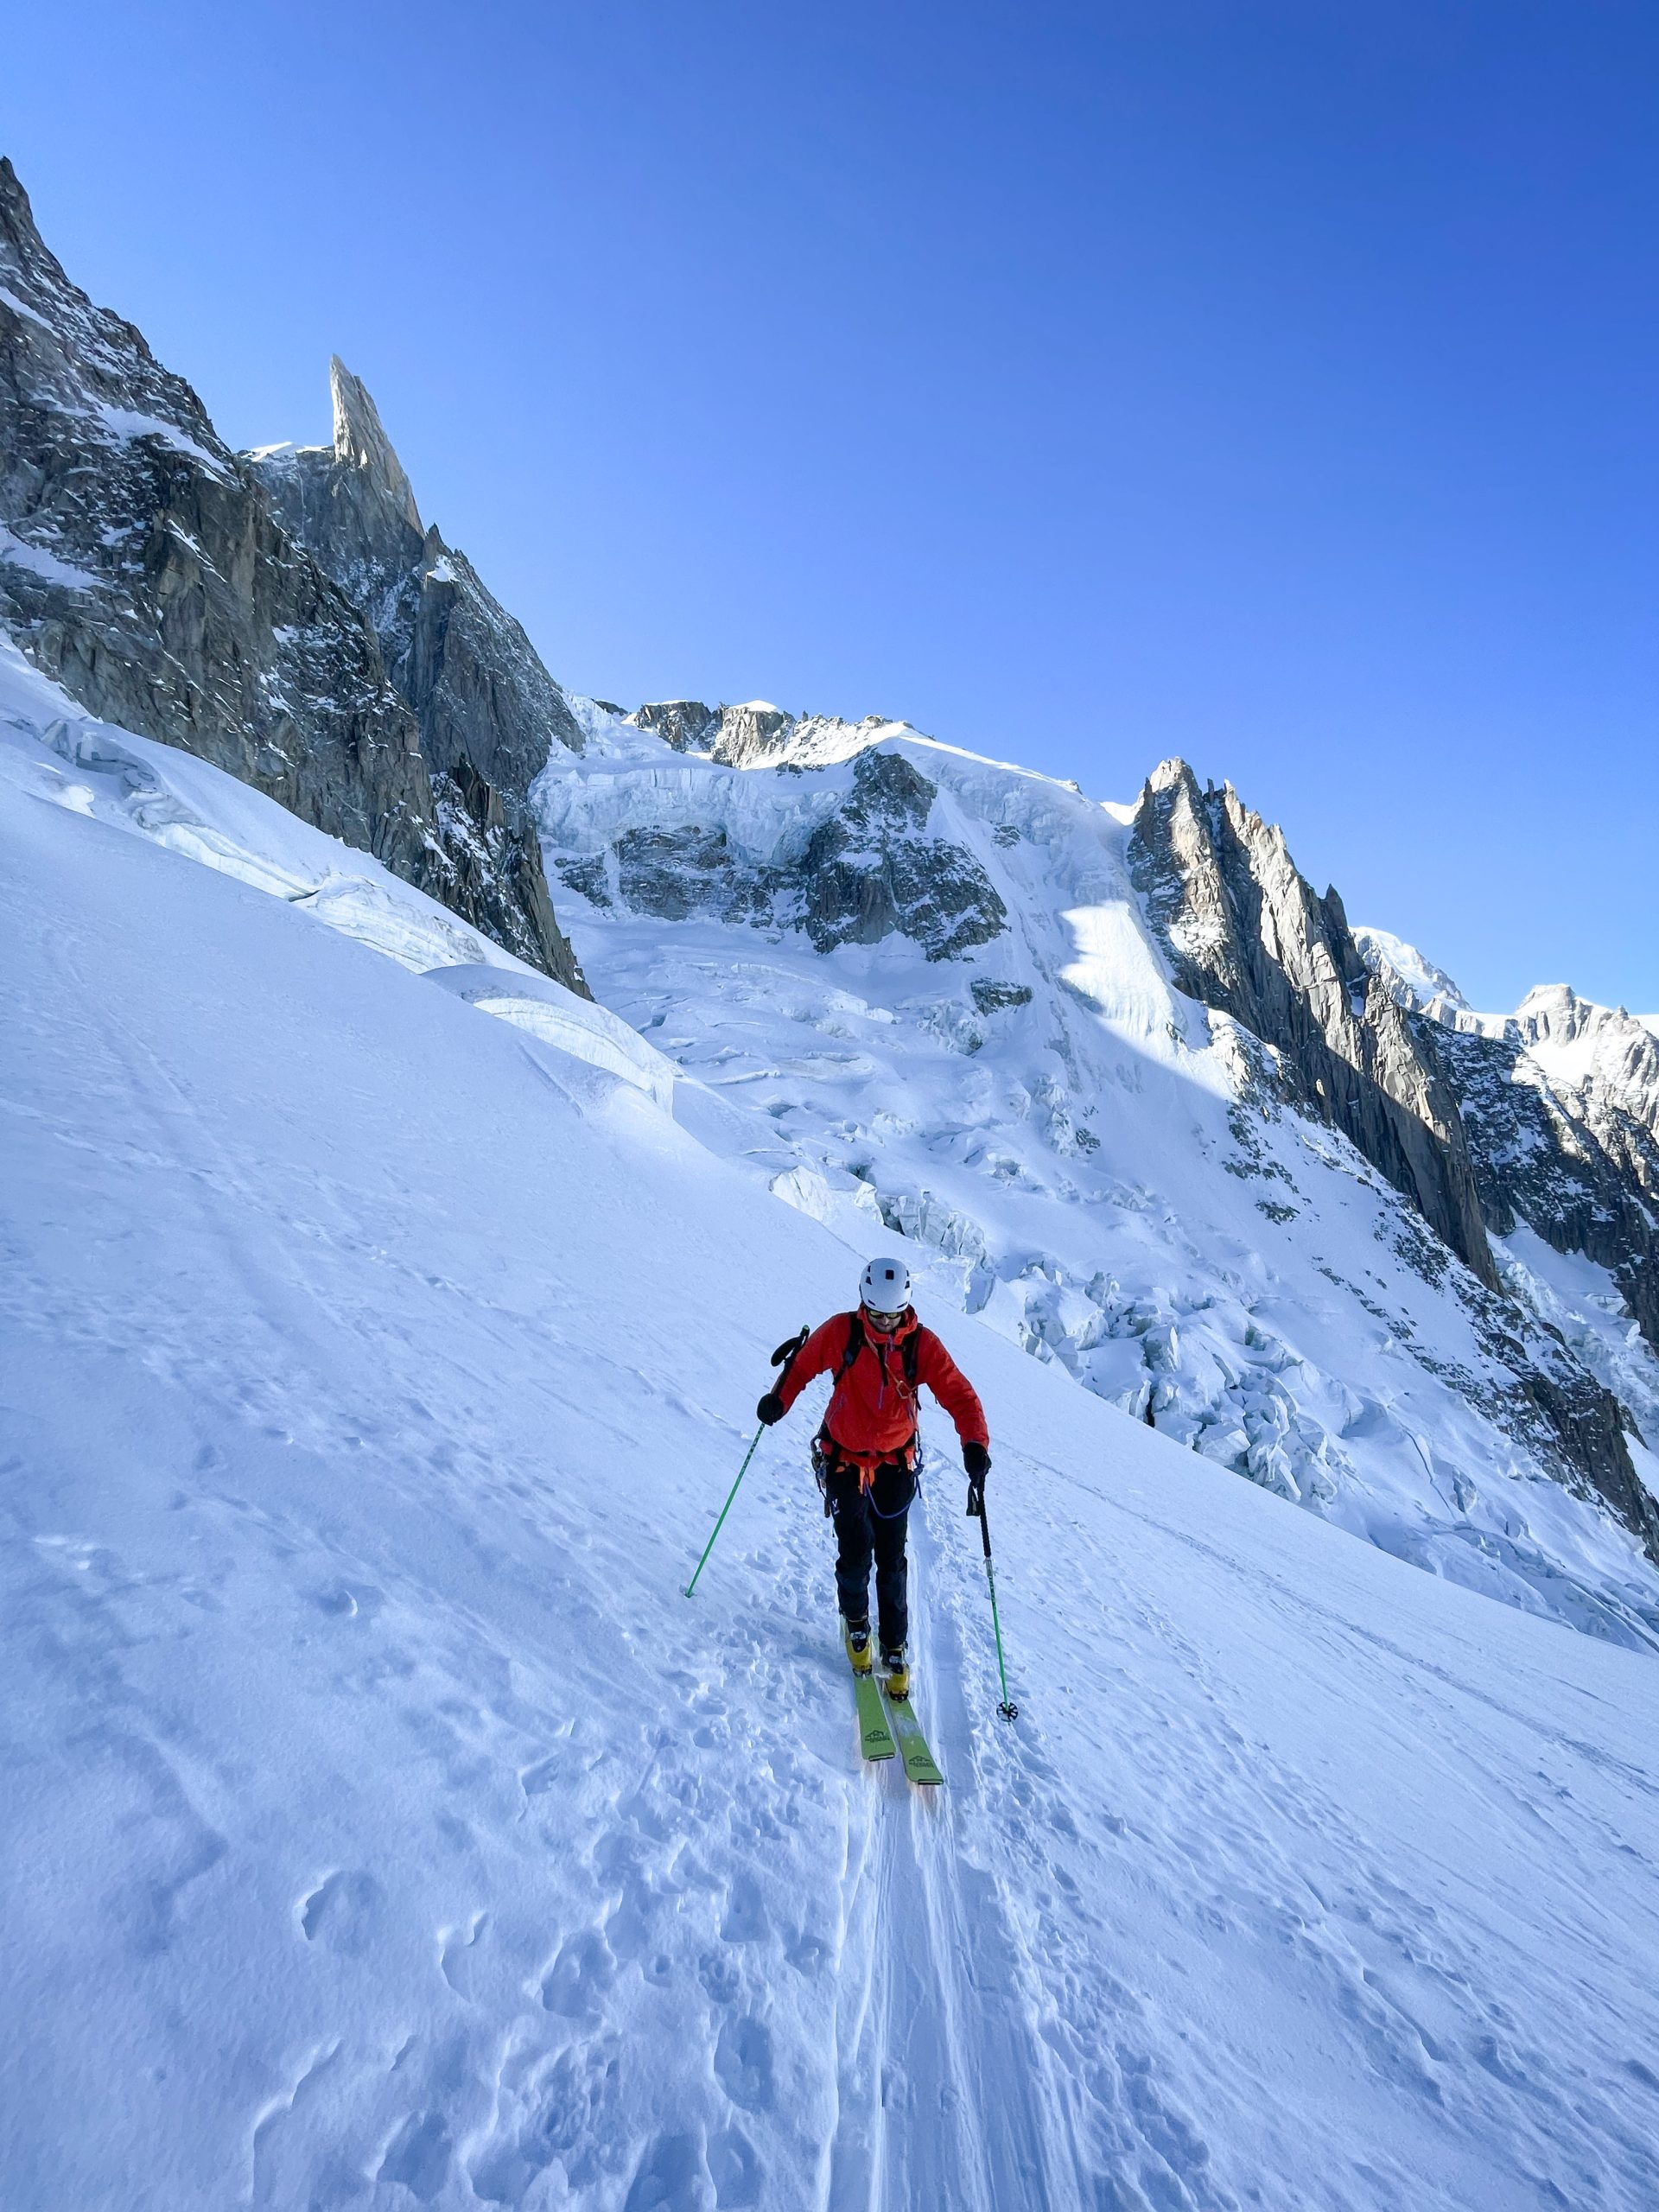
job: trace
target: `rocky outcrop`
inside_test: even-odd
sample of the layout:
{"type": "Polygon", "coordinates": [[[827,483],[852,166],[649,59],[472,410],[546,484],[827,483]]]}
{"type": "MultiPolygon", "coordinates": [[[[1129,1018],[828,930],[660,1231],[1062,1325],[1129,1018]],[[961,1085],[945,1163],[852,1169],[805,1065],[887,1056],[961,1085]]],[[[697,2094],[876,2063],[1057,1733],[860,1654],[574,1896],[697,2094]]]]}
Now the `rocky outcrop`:
{"type": "Polygon", "coordinates": [[[1355,935],[1381,988],[1417,1018],[1452,1088],[1466,1135],[1484,1218],[1491,1234],[1507,1237],[1521,1220],[1562,1254],[1581,1253],[1607,1268],[1646,1340],[1659,1350],[1659,1038],[1626,1012],[1585,1001],[1563,984],[1536,988],[1513,1015],[1490,1015],[1472,1009],[1454,982],[1414,948],[1381,931],[1365,930],[1355,935]]]}
{"type": "Polygon", "coordinates": [[[855,723],[823,715],[797,717],[762,700],[713,708],[695,700],[672,700],[644,704],[626,718],[635,726],[658,734],[675,750],[696,753],[735,767],[803,770],[839,764],[892,738],[916,734],[906,726],[872,715],[855,723]]]}
{"type": "Polygon", "coordinates": [[[797,718],[766,702],[757,701],[721,708],[718,728],[709,744],[712,756],[728,765],[742,767],[774,766],[789,757],[797,718]]]}
{"type": "Polygon", "coordinates": [[[844,943],[873,944],[898,930],[920,945],[931,961],[949,958],[998,935],[1007,923],[1005,904],[979,863],[965,849],[925,834],[937,789],[901,753],[884,749],[859,755],[850,798],[813,832],[799,868],[804,925],[817,950],[826,952],[844,943]]]}
{"type": "MultiPolygon", "coordinates": [[[[355,601],[283,525],[254,468],[223,444],[191,387],[157,363],[138,332],[75,288],[41,241],[14,170],[0,160],[0,623],[29,659],[94,715],[207,759],[397,871],[548,972],[576,981],[575,965],[526,871],[512,863],[505,875],[461,788],[434,788],[417,721],[390,678],[378,635],[355,601]]],[[[364,446],[365,467],[385,465],[364,446]]]]}
{"type": "Polygon", "coordinates": [[[801,929],[821,953],[847,944],[874,944],[897,933],[911,939],[932,960],[950,959],[998,935],[1006,925],[1006,906],[977,860],[965,848],[928,829],[938,789],[901,752],[882,749],[859,754],[846,795],[821,794],[803,844],[787,854],[757,855],[741,846],[719,811],[730,784],[718,778],[707,784],[708,813],[688,822],[629,824],[613,836],[603,852],[571,849],[572,828],[559,814],[553,793],[544,795],[543,835],[561,880],[601,907],[616,906],[676,923],[696,916],[774,929],[801,929]]]}
{"type": "MultiPolygon", "coordinates": [[[[391,681],[417,721],[422,745],[443,808],[476,825],[475,783],[489,786],[487,854],[467,874],[466,890],[474,902],[502,906],[494,933],[507,942],[517,916],[544,937],[552,915],[528,792],[554,746],[578,753],[585,743],[580,724],[523,631],[484,586],[468,560],[422,521],[412,489],[365,386],[336,357],[330,365],[334,435],[329,447],[264,447],[251,456],[276,512],[291,533],[372,620],[391,681]]],[[[574,957],[555,926],[543,966],[573,982],[574,957]]]]}
{"type": "Polygon", "coordinates": [[[1450,1080],[1467,1135],[1484,1217],[1492,1234],[1507,1237],[1521,1219],[1558,1251],[1582,1254],[1607,1268],[1646,1340],[1659,1350],[1659,1039],[1623,1010],[1597,1007],[1560,985],[1533,991],[1512,1017],[1483,1016],[1440,994],[1419,1020],[1450,1080]]]}
{"type": "Polygon", "coordinates": [[[1129,846],[1132,874],[1180,990],[1237,1020],[1275,1051],[1286,1094],[1344,1133],[1489,1287],[1497,1283],[1457,1103],[1429,1039],[1372,979],[1334,890],[1319,898],[1293,865],[1282,833],[1244,806],[1230,786],[1202,791],[1185,762],[1163,762],[1142,791],[1129,846]]]}
{"type": "Polygon", "coordinates": [[[675,751],[709,753],[719,732],[723,709],[711,709],[702,702],[678,700],[643,704],[627,719],[639,728],[656,734],[675,751]]]}

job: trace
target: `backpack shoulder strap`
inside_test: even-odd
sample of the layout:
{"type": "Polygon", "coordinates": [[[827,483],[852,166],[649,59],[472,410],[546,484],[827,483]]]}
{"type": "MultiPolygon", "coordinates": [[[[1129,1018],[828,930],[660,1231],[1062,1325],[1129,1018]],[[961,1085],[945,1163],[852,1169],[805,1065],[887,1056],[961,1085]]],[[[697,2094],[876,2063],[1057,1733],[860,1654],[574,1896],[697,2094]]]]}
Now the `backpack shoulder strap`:
{"type": "Polygon", "coordinates": [[[902,1363],[906,1386],[913,1400],[917,1393],[918,1365],[924,1330],[919,1326],[905,1338],[902,1348],[902,1363]]]}
{"type": "Polygon", "coordinates": [[[837,1384],[852,1366],[865,1346],[866,1339],[861,1313],[855,1311],[849,1315],[847,1342],[835,1377],[837,1384]]]}

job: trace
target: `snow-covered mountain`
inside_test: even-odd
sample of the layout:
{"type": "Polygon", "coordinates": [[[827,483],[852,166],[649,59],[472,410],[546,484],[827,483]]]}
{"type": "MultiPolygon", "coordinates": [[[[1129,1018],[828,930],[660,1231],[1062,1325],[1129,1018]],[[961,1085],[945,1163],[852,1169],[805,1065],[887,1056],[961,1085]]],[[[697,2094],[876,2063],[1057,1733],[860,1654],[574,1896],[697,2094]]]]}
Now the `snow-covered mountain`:
{"type": "MultiPolygon", "coordinates": [[[[517,2206],[587,2212],[1295,2207],[1298,2212],[1645,2212],[1655,2198],[1656,1762],[1648,1653],[1573,1634],[1410,1568],[1183,1448],[1191,1376],[1249,1375],[1239,1415],[1300,1482],[1329,1466],[1354,1503],[1391,1418],[1450,1491],[1476,1415],[1396,1342],[1456,1314],[1395,1248],[1429,1232],[1343,1137],[1236,1084],[1242,1032],[1172,993],[1128,884],[1128,825],[1057,786],[901,739],[934,823],[999,884],[1009,925],[962,965],[897,932],[819,955],[804,929],[584,912],[605,979],[632,996],[680,1075],[621,1023],[479,940],[448,910],[206,762],[85,717],[16,655],[0,660],[0,924],[8,949],[0,1217],[8,1525],[0,1546],[9,2023],[0,2068],[0,2158],[15,2212],[517,2206]],[[677,1594],[742,1455],[771,1343],[844,1300],[883,1206],[934,1241],[920,1302],[984,1394],[996,1449],[989,1494],[1018,1726],[1002,1725],[978,1552],[939,1425],[912,1540],[918,1681],[948,1783],[937,1802],[860,1763],[803,1412],[760,1452],[693,1605],[677,1594]],[[1347,1351],[1344,1265],[1380,1313],[1350,1478],[1300,1427],[1310,1355],[1347,1351]],[[791,1161],[830,1141],[830,1101],[869,1128],[874,1160],[927,1161],[931,1196],[791,1161]],[[1159,1398],[1160,1433],[1020,1347],[1040,1329],[1159,1398]],[[1061,1279],[1099,1224],[1123,1273],[1116,1294],[1061,1279]],[[1022,1217],[1054,1236],[1054,1263],[1007,1274],[999,1243],[1022,1217]],[[1065,1048],[1099,1094],[1080,1118],[1045,1080],[1065,1048]],[[942,1209],[972,1193],[986,1254],[942,1209]],[[1195,1198],[1179,1216],[1158,1183],[1185,1173],[1195,1198]],[[1142,1319],[1138,1281],[1180,1296],[1142,1319]],[[1035,884],[1077,902],[1045,921],[1035,884]]],[[[543,810],[597,839],[652,780],[668,820],[828,811],[854,790],[691,761],[599,716],[576,776],[543,779],[543,810]]],[[[1553,1483],[1529,1485],[1536,1547],[1605,1573],[1606,1528],[1553,1483]]]]}
{"type": "MultiPolygon", "coordinates": [[[[260,467],[225,447],[191,387],[156,362],[139,332],[76,289],[41,240],[11,164],[0,158],[0,627],[87,713],[209,760],[437,897],[498,942],[580,989],[580,974],[553,917],[534,836],[525,835],[518,798],[522,773],[503,792],[488,780],[499,752],[531,771],[575,733],[567,709],[514,624],[505,641],[520,663],[499,701],[491,698],[493,602],[440,540],[421,599],[416,651],[401,655],[377,599],[372,615],[283,524],[284,490],[305,462],[260,467]]],[[[355,521],[382,499],[388,453],[365,397],[336,378],[336,468],[323,491],[355,521]]]]}

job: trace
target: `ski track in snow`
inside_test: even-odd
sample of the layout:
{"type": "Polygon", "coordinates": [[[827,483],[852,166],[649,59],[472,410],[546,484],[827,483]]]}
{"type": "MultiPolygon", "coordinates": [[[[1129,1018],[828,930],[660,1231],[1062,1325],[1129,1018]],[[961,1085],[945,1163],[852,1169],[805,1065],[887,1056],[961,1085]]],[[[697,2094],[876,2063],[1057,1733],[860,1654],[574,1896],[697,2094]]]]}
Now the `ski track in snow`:
{"type": "Polygon", "coordinates": [[[1653,1663],[1444,1586],[1202,1464],[957,1313],[934,1318],[987,1396],[997,1450],[990,1499],[1018,1725],[1001,1723],[983,1576],[948,1432],[934,1421],[912,1565],[919,1707],[948,1784],[931,1794],[860,1761],[823,1520],[804,1463],[811,1406],[766,1438],[693,1603],[678,1595],[745,1446],[770,1343],[848,1297],[849,1249],[700,1149],[638,1092],[505,1027],[258,893],[84,818],[25,798],[2,817],[10,1037],[0,1088],[10,1173],[0,1198],[5,1834],[11,2003],[1,2108],[9,2209],[553,2207],[886,2212],[930,2205],[1099,2212],[1520,2212],[1533,2206],[1643,2212],[1659,2197],[1653,1663]],[[722,1272],[766,1286],[775,1311],[734,1314],[709,1291],[722,1272]]]}

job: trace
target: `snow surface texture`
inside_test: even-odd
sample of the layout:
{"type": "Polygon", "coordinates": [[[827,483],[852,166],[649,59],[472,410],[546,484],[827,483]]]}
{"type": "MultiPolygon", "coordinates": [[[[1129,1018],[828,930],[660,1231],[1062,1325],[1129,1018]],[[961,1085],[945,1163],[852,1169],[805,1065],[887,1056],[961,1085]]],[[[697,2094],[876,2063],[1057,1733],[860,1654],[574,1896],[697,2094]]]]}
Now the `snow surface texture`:
{"type": "Polygon", "coordinates": [[[302,908],[316,919],[431,979],[461,997],[645,1089],[665,1108],[671,1099],[673,1071],[669,1063],[618,1017],[533,969],[368,855],[307,824],[270,799],[196,757],[85,716],[62,690],[29,667],[11,641],[0,637],[0,782],[132,832],[302,908]]]}
{"type": "MultiPolygon", "coordinates": [[[[962,1261],[939,1259],[920,1302],[985,1395],[995,1447],[990,1497],[1019,1726],[998,1722],[984,1589],[949,1440],[935,1423],[913,1565],[919,1694],[949,1787],[931,1800],[858,1762],[822,1518],[804,1465],[808,1411],[766,1439],[693,1605],[678,1593],[746,1445],[771,1343],[849,1297],[849,1250],[620,1079],[477,1009],[245,876],[135,829],[102,771],[22,750],[0,808],[9,1035],[1,1064],[7,1532],[0,1552],[8,1954],[3,2154],[7,2212],[505,2205],[616,2212],[925,2207],[1325,2212],[1646,2211],[1659,2196],[1654,1660],[1479,1600],[1294,1511],[1086,1392],[942,1294],[962,1261]]],[[[900,1017],[762,943],[729,1007],[734,1073],[789,1014],[803,1058],[862,1052],[900,1017]]],[[[1141,1079],[1178,1141],[1224,1127],[1222,1093],[1141,1052],[1141,1079]]],[[[1072,955],[1084,991],[1134,943],[1103,861],[1072,955]]],[[[716,1135],[748,1126],[728,1092],[682,1080],[675,1107],[716,1135]]],[[[1152,1039],[1164,1007],[1147,967],[1104,1033],[1152,1039]]],[[[1111,1197],[1112,1219],[1169,1266],[1163,1205],[1111,1197]]],[[[1273,1128],[1308,1185],[1334,1177],[1363,1229],[1382,1201],[1273,1128]]],[[[665,953],[662,987],[734,949],[715,934],[665,953]]]]}
{"type": "MultiPolygon", "coordinates": [[[[960,959],[903,932],[819,951],[791,903],[822,828],[855,789],[856,762],[826,757],[811,726],[807,760],[747,769],[681,750],[588,702],[574,702],[588,733],[583,754],[551,760],[537,787],[549,874],[594,991],[692,1077],[677,1109],[706,1142],[865,1254],[901,1232],[933,1294],[1217,1463],[1432,1572],[1600,1635],[1651,1648],[1659,1634],[1659,1578],[1607,1512],[1553,1481],[1508,1372],[1495,1362],[1474,1281],[1341,1135],[1269,1105],[1249,1078],[1255,1040],[1173,990],[1126,869],[1128,808],[1096,805],[1069,786],[877,723],[836,726],[906,761],[937,790],[922,836],[983,874],[1007,924],[960,959]]],[[[1611,1278],[1586,1261],[1548,1311],[1601,1359],[1611,1278]]],[[[1619,1357],[1651,1396],[1659,1364],[1631,1326],[1619,1357]]]]}

